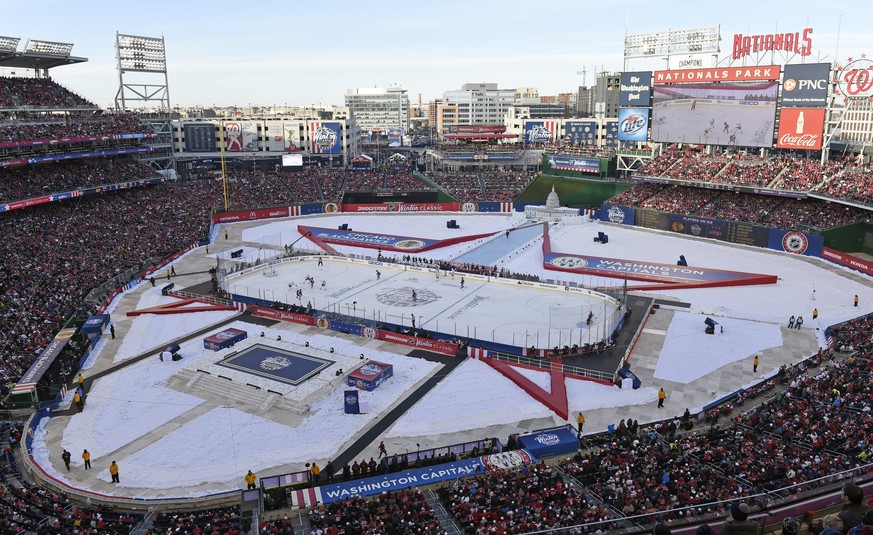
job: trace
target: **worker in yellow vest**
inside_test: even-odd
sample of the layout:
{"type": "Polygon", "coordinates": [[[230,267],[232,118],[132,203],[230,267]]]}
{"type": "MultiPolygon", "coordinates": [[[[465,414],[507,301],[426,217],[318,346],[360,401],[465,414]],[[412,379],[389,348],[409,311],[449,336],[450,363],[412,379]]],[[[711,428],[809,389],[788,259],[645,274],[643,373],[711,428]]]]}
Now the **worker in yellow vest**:
{"type": "Polygon", "coordinates": [[[256,476],[250,469],[245,476],[245,481],[247,485],[247,489],[253,490],[257,488],[255,484],[256,480],[256,476]]]}

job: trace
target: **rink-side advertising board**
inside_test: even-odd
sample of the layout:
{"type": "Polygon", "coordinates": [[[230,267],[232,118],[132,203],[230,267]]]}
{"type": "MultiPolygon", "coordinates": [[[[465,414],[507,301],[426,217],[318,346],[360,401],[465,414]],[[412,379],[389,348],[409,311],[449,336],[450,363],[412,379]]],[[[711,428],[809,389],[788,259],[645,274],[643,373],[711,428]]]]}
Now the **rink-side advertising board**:
{"type": "Polygon", "coordinates": [[[487,470],[514,467],[537,462],[537,457],[527,450],[515,450],[494,455],[468,458],[453,462],[440,464],[424,468],[413,469],[355,480],[324,485],[315,489],[320,496],[322,503],[326,504],[351,498],[376,495],[386,492],[433,484],[443,481],[452,480],[483,473],[487,470]]]}
{"type": "Polygon", "coordinates": [[[635,260],[619,259],[595,256],[548,252],[544,256],[544,268],[559,271],[640,281],[668,283],[680,283],[691,286],[748,285],[759,284],[774,284],[777,280],[776,276],[770,275],[722,270],[692,266],[682,266],[635,260]]]}
{"type": "Polygon", "coordinates": [[[331,229],[298,225],[297,229],[301,235],[311,237],[319,241],[335,245],[342,245],[406,253],[418,253],[455,244],[487,237],[494,233],[490,233],[461,236],[442,240],[385,234],[381,233],[363,232],[351,230],[331,229]]]}

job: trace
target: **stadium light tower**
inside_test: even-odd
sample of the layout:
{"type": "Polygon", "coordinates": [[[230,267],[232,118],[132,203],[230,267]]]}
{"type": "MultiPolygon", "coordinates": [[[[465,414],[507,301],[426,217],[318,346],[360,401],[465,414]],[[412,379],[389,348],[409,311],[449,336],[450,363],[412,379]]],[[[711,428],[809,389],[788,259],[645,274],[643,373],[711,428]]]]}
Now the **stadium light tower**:
{"type": "Polygon", "coordinates": [[[628,60],[635,58],[663,58],[668,59],[673,56],[714,56],[716,60],[720,49],[720,25],[710,27],[679,29],[669,29],[665,31],[637,34],[626,34],[624,40],[624,70],[628,71],[628,60]]]}
{"type": "Polygon", "coordinates": [[[131,105],[140,102],[142,108],[149,108],[140,117],[143,123],[151,127],[153,136],[146,141],[153,150],[143,158],[151,165],[160,170],[176,169],[176,165],[172,142],[172,121],[164,38],[136,36],[116,33],[116,52],[119,86],[115,100],[116,112],[132,112],[131,105]]]}

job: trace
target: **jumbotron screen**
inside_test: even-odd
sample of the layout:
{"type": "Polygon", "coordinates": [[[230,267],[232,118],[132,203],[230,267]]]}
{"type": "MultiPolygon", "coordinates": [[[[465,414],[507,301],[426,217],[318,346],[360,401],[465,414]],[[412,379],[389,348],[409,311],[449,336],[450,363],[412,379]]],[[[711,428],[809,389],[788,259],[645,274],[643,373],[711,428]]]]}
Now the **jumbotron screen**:
{"type": "Polygon", "coordinates": [[[654,90],[652,125],[652,140],[656,142],[703,144],[751,147],[772,147],[778,84],[777,81],[763,82],[745,82],[655,85],[654,90]]]}
{"type": "Polygon", "coordinates": [[[303,166],[303,158],[302,154],[296,153],[298,154],[282,154],[282,167],[298,167],[303,166]]]}

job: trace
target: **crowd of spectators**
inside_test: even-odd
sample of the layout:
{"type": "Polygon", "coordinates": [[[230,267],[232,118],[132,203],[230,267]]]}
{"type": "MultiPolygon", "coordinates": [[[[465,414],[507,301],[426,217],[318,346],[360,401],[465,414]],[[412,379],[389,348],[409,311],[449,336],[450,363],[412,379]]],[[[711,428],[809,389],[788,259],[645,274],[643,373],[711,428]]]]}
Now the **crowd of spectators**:
{"type": "Polygon", "coordinates": [[[759,195],[672,185],[649,184],[643,183],[634,186],[607,201],[612,204],[729,221],[748,222],[772,228],[789,230],[826,229],[842,226],[866,219],[869,215],[867,211],[859,208],[835,205],[829,202],[813,198],[801,199],[797,198],[759,195]]]}
{"type": "Polygon", "coordinates": [[[770,186],[775,189],[798,191],[811,191],[817,189],[829,179],[840,171],[845,162],[838,159],[830,160],[823,166],[818,159],[800,158],[791,158],[786,169],[770,186]]]}
{"type": "Polygon", "coordinates": [[[699,153],[693,153],[693,155],[688,155],[678,160],[671,166],[665,170],[662,176],[677,179],[698,182],[712,182],[714,177],[727,165],[728,161],[725,156],[706,156],[699,153]]]}
{"type": "MultiPolygon", "coordinates": [[[[460,528],[467,535],[494,533],[503,534],[537,532],[610,520],[611,514],[607,508],[587,500],[584,491],[565,481],[560,472],[542,462],[522,469],[494,470],[460,480],[456,486],[443,485],[437,491],[441,500],[460,528]]],[[[608,523],[597,526],[605,532],[612,526],[608,523]]]]}
{"type": "Polygon", "coordinates": [[[160,260],[207,236],[209,208],[217,203],[218,197],[208,199],[188,183],[168,183],[160,186],[122,191],[8,212],[0,220],[0,231],[4,236],[0,251],[4,260],[0,268],[0,360],[6,364],[6,369],[1,370],[4,382],[17,380],[56,333],[68,314],[86,309],[84,298],[90,290],[124,270],[160,260]]]}
{"type": "Polygon", "coordinates": [[[484,185],[479,173],[474,173],[455,171],[439,171],[433,173],[429,178],[438,185],[459,202],[479,201],[484,200],[484,185]]]}
{"type": "Polygon", "coordinates": [[[371,499],[354,498],[315,507],[309,510],[309,521],[313,532],[326,533],[392,533],[400,535],[410,534],[439,535],[446,533],[421,491],[417,489],[410,489],[381,494],[371,499]]]}
{"type": "Polygon", "coordinates": [[[65,161],[24,166],[16,168],[0,168],[0,203],[5,203],[29,199],[52,193],[71,191],[76,189],[145,179],[157,176],[155,170],[143,163],[135,160],[120,158],[116,159],[103,158],[99,159],[65,161]]]}
{"type": "Polygon", "coordinates": [[[862,165],[858,164],[848,166],[818,190],[821,195],[865,205],[873,206],[873,164],[862,165]]]}
{"type": "Polygon", "coordinates": [[[55,108],[89,107],[96,108],[95,104],[85,99],[47,78],[7,77],[0,77],[0,108],[34,107],[55,108]]]}
{"type": "MultiPolygon", "coordinates": [[[[146,531],[146,535],[180,534],[195,535],[207,535],[211,534],[234,535],[241,532],[241,521],[240,508],[235,506],[188,512],[166,512],[158,513],[152,522],[152,527],[146,531]]],[[[271,533],[285,533],[275,531],[271,533]]]]}
{"type": "Polygon", "coordinates": [[[28,121],[20,120],[5,122],[0,122],[0,146],[8,142],[55,140],[66,138],[74,138],[117,135],[122,134],[143,134],[148,133],[148,129],[141,123],[137,117],[127,114],[91,115],[61,119],[55,119],[47,118],[42,121],[28,121]]]}
{"type": "Polygon", "coordinates": [[[108,535],[132,532],[132,528],[142,521],[142,515],[138,515],[82,506],[70,501],[67,497],[44,488],[22,482],[21,485],[6,484],[0,486],[0,524],[4,533],[36,533],[42,530],[60,535],[71,535],[83,533],[99,535],[108,535]]]}
{"type": "Polygon", "coordinates": [[[536,175],[536,171],[510,171],[481,169],[473,171],[439,171],[432,174],[430,178],[459,202],[478,202],[482,201],[509,202],[514,200],[530,183],[536,175]]]}
{"type": "Polygon", "coordinates": [[[787,164],[786,160],[779,158],[766,159],[752,158],[743,158],[737,157],[728,162],[727,166],[719,173],[711,177],[711,181],[716,183],[733,184],[757,187],[768,187],[778,175],[783,172],[787,164]]]}
{"type": "Polygon", "coordinates": [[[593,146],[566,144],[546,144],[543,149],[546,154],[568,155],[572,155],[584,157],[599,158],[612,158],[615,154],[615,149],[600,148],[593,146]]]}
{"type": "Polygon", "coordinates": [[[499,202],[511,202],[525,189],[536,176],[536,172],[532,171],[525,172],[521,171],[502,172],[500,171],[490,171],[482,174],[483,182],[483,200],[499,202]]]}

